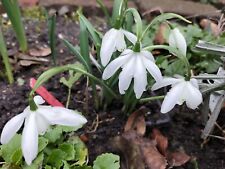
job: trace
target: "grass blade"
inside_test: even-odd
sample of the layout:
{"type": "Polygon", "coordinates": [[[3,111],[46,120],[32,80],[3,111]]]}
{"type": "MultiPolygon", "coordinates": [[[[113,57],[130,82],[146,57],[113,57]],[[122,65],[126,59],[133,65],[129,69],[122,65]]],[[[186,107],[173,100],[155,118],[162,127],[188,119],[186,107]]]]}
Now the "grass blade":
{"type": "Polygon", "coordinates": [[[6,10],[8,16],[13,26],[13,28],[16,34],[16,36],[18,40],[20,45],[20,49],[24,52],[27,51],[28,47],[27,45],[27,41],[24,29],[24,26],[21,19],[21,15],[18,2],[17,0],[2,0],[2,5],[3,5],[5,10],[6,10]]]}
{"type": "Polygon", "coordinates": [[[1,27],[0,29],[0,51],[2,56],[3,62],[5,66],[6,72],[7,77],[10,84],[14,82],[13,73],[12,74],[11,64],[10,64],[8,55],[6,46],[4,38],[2,32],[1,27]]]}
{"type": "Polygon", "coordinates": [[[55,66],[56,64],[56,49],[55,51],[56,45],[56,14],[54,14],[48,18],[49,34],[50,46],[51,50],[51,54],[52,60],[55,66]]]}

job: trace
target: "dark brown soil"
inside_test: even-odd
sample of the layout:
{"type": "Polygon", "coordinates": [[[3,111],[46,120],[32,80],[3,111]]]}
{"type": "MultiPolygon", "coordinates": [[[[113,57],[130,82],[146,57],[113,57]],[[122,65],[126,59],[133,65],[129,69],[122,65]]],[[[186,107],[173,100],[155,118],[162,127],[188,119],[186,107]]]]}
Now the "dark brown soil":
{"type": "MultiPolygon", "coordinates": [[[[201,123],[201,115],[197,112],[188,112],[185,108],[179,113],[174,114],[170,123],[165,126],[158,125],[154,127],[160,128],[164,135],[168,137],[171,150],[172,149],[183,149],[190,155],[196,158],[199,165],[199,169],[225,169],[225,142],[217,139],[212,139],[201,149],[202,140],[200,139],[201,131],[203,127],[201,123]]],[[[93,104],[90,93],[88,99],[88,109],[87,106],[87,99],[84,94],[86,90],[86,82],[84,78],[81,82],[76,83],[72,91],[73,96],[71,100],[70,108],[74,108],[84,113],[88,120],[88,124],[84,128],[84,130],[79,131],[78,134],[83,135],[88,138],[86,143],[89,149],[90,161],[92,161],[100,153],[108,151],[112,151],[108,142],[114,136],[121,134],[124,125],[127,119],[126,115],[122,114],[117,104],[113,104],[107,111],[97,111],[93,108],[93,104]],[[96,119],[98,115],[99,123],[97,127],[93,126],[93,123],[96,119]]],[[[25,67],[17,67],[15,75],[16,78],[22,78],[26,81],[24,85],[20,86],[16,83],[12,85],[8,85],[7,82],[1,79],[0,84],[0,120],[1,118],[0,128],[1,130],[6,121],[15,115],[23,111],[23,110],[27,105],[27,96],[30,90],[28,83],[30,77],[37,77],[42,72],[52,65],[48,63],[40,66],[25,67]]],[[[29,45],[32,46],[47,44],[47,37],[46,23],[37,21],[30,20],[26,22],[27,30],[27,34],[29,38],[29,45]]],[[[74,44],[77,44],[77,39],[79,32],[79,28],[76,23],[63,17],[58,17],[57,32],[63,34],[65,38],[74,44]]],[[[59,78],[64,75],[58,75],[46,83],[45,87],[58,99],[64,104],[66,103],[67,93],[67,88],[59,83],[59,78]]],[[[59,66],[67,63],[72,63],[75,61],[74,57],[70,55],[67,49],[66,50],[61,41],[57,41],[58,59],[59,66]]],[[[17,48],[10,43],[17,42],[10,28],[5,33],[7,41],[9,42],[9,49],[17,48]]],[[[154,112],[158,112],[157,104],[153,102],[153,105],[145,105],[154,112]]],[[[189,163],[179,169],[195,169],[193,163],[189,163]]],[[[220,124],[224,124],[225,115],[222,112],[220,116],[221,121],[220,124]]],[[[96,23],[98,20],[94,19],[96,23]]]]}

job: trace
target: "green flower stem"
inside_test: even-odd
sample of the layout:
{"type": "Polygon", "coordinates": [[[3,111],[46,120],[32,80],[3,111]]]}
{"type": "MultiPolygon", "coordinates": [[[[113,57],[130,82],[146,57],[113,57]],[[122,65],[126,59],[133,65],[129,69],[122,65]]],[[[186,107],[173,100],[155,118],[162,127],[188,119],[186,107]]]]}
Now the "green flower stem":
{"type": "Polygon", "coordinates": [[[136,9],[134,8],[130,8],[125,11],[125,15],[123,16],[125,16],[130,12],[131,12],[134,18],[136,24],[136,28],[137,42],[141,43],[139,42],[141,42],[142,28],[142,20],[140,15],[136,9]]]}
{"type": "Polygon", "coordinates": [[[188,23],[192,23],[190,21],[179,15],[172,13],[164,13],[166,14],[162,14],[154,18],[144,31],[140,39],[142,41],[149,29],[155,24],[171,19],[176,18],[180,19],[188,23]]]}
{"type": "Polygon", "coordinates": [[[140,103],[143,103],[152,101],[157,100],[161,100],[165,98],[164,94],[163,96],[156,96],[145,98],[139,100],[140,103]]]}
{"type": "Polygon", "coordinates": [[[136,52],[140,52],[141,50],[141,45],[139,41],[137,41],[133,48],[133,51],[136,52]]]}
{"type": "Polygon", "coordinates": [[[34,87],[30,93],[30,96],[33,96],[35,91],[40,86],[49,79],[53,76],[59,73],[61,73],[70,70],[74,70],[76,72],[80,72],[82,74],[87,76],[97,83],[104,87],[107,92],[113,97],[115,98],[119,98],[112,89],[109,88],[104,82],[104,81],[87,72],[87,71],[78,67],[76,67],[76,64],[68,64],[70,65],[61,66],[50,69],[41,74],[39,78],[38,78],[36,83],[34,87]]]}
{"type": "Polygon", "coordinates": [[[31,93],[29,96],[29,102],[30,110],[32,111],[36,111],[38,108],[36,104],[33,99],[33,95],[31,93]]]}
{"type": "Polygon", "coordinates": [[[2,57],[4,65],[5,65],[6,73],[9,83],[12,84],[14,81],[12,70],[11,65],[9,61],[8,53],[7,50],[5,42],[1,28],[0,29],[0,50],[2,57]]]}
{"type": "Polygon", "coordinates": [[[68,108],[70,103],[71,97],[71,88],[68,88],[68,93],[66,105],[66,108],[68,108]]]}
{"type": "Polygon", "coordinates": [[[151,50],[150,51],[154,49],[163,49],[167,50],[172,53],[180,59],[182,60],[185,65],[187,69],[187,79],[185,80],[189,80],[191,77],[191,68],[188,60],[187,57],[182,55],[177,49],[169,46],[163,45],[153,45],[151,46],[146,47],[143,49],[147,50],[151,50]]]}

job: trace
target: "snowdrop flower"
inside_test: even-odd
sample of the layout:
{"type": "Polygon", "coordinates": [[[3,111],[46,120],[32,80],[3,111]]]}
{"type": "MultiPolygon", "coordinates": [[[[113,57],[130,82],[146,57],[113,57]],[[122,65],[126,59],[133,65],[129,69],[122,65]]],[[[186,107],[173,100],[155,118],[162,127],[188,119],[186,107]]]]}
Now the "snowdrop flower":
{"type": "MultiPolygon", "coordinates": [[[[211,93],[210,95],[209,106],[211,112],[213,112],[216,106],[220,99],[221,95],[224,95],[225,93],[225,91],[223,90],[219,90],[221,91],[216,91],[211,93]]],[[[225,76],[225,71],[221,66],[218,70],[217,75],[220,76],[225,76]]],[[[214,79],[213,81],[215,82],[213,83],[214,85],[217,84],[225,83],[225,79],[214,79]]],[[[212,83],[209,84],[212,85],[212,83]]]]}
{"type": "Polygon", "coordinates": [[[17,132],[21,127],[25,120],[24,128],[22,134],[22,139],[21,143],[23,155],[27,164],[30,165],[36,157],[38,153],[38,134],[43,135],[46,131],[50,125],[62,125],[75,127],[80,126],[86,123],[88,121],[81,114],[76,113],[72,110],[61,107],[56,107],[40,105],[45,102],[41,96],[34,96],[34,100],[38,107],[37,111],[31,111],[29,106],[21,113],[9,120],[4,127],[1,134],[1,144],[7,144],[17,132]]]}
{"type": "Polygon", "coordinates": [[[169,37],[169,46],[173,47],[178,49],[183,56],[186,56],[187,48],[187,46],[186,41],[184,37],[181,33],[178,28],[174,28],[176,29],[171,30],[169,37]]]}
{"type": "Polygon", "coordinates": [[[109,62],[114,51],[115,52],[117,50],[121,52],[126,48],[126,43],[124,37],[125,36],[128,40],[134,44],[136,43],[137,39],[137,37],[133,34],[121,28],[119,29],[112,28],[105,34],[102,40],[102,43],[100,53],[101,62],[103,66],[106,66],[109,62]]]}
{"type": "Polygon", "coordinates": [[[192,78],[191,77],[190,81],[187,81],[183,78],[171,78],[167,77],[160,81],[157,82],[153,85],[152,90],[156,90],[163,87],[170,85],[172,85],[172,87],[165,97],[161,107],[161,111],[162,113],[166,113],[170,111],[176,104],[181,105],[185,102],[186,102],[187,107],[191,108],[192,109],[196,109],[202,102],[202,95],[200,91],[199,92],[199,87],[196,79],[192,78]]]}
{"type": "Polygon", "coordinates": [[[134,79],[134,91],[137,99],[139,99],[144,91],[146,90],[147,82],[147,71],[151,74],[153,78],[157,81],[162,79],[162,76],[160,71],[156,64],[153,56],[150,52],[143,50],[139,52],[134,52],[133,50],[127,49],[122,52],[120,56],[111,62],[105,69],[103,73],[103,77],[101,77],[105,80],[109,79],[119,68],[123,68],[120,74],[119,75],[119,90],[120,94],[125,94],[125,92],[129,87],[132,80],[133,77],[134,79]]]}

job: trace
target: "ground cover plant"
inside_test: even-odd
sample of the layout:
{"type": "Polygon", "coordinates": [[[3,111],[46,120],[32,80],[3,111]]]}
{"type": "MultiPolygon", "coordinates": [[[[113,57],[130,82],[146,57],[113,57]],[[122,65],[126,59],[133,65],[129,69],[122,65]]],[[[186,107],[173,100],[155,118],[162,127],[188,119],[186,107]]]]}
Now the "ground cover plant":
{"type": "MultiPolygon", "coordinates": [[[[109,153],[101,155],[93,162],[93,167],[88,162],[88,150],[80,138],[73,133],[83,126],[88,121],[80,112],[69,109],[71,101],[75,96],[71,93],[73,85],[80,81],[86,81],[92,97],[93,107],[96,111],[108,110],[117,103],[121,114],[128,115],[135,111],[137,107],[156,100],[163,101],[159,108],[161,113],[165,114],[173,110],[176,105],[186,105],[187,108],[195,110],[203,109],[202,116],[207,123],[201,137],[206,140],[211,134],[224,102],[224,80],[223,58],[211,59],[208,53],[200,52],[190,49],[194,38],[205,41],[203,33],[198,36],[199,30],[198,26],[192,25],[190,21],[179,15],[172,13],[164,13],[156,17],[149,24],[144,24],[138,11],[134,8],[128,8],[127,1],[114,0],[112,18],[102,2],[98,1],[106,16],[109,29],[105,34],[96,29],[79,9],[76,13],[80,27],[79,40],[79,45],[75,46],[62,35],[58,35],[60,39],[72,54],[76,56],[78,62],[74,62],[60,66],[55,66],[43,72],[34,83],[28,97],[29,105],[18,115],[7,122],[3,128],[1,136],[1,156],[3,160],[2,168],[103,168],[124,168],[118,155],[114,155],[109,153]],[[55,76],[63,72],[69,72],[65,75],[59,81],[69,89],[65,107],[56,100],[52,101],[54,97],[48,95],[46,90],[40,90],[41,86],[55,76]],[[155,37],[155,30],[162,23],[166,24],[165,43],[155,46],[151,37],[155,37]],[[182,27],[169,21],[173,19],[178,19],[188,26],[182,27]],[[158,49],[161,55],[155,58],[152,53],[158,49]],[[210,60],[214,63],[213,68],[205,66],[210,60]],[[157,90],[170,85],[165,93],[157,90]],[[189,39],[188,44],[184,34],[191,30],[190,35],[186,35],[189,39]],[[16,134],[22,126],[24,126],[21,134],[16,134]],[[208,109],[212,113],[208,120],[208,109]],[[46,101],[50,106],[42,105],[46,101]],[[197,54],[200,59],[192,55],[197,54]],[[211,73],[218,70],[217,74],[211,73]],[[35,95],[35,91],[41,96],[35,95]]],[[[140,168],[155,168],[181,166],[191,159],[182,152],[170,153],[167,149],[167,145],[162,147],[160,139],[169,142],[156,130],[152,131],[152,137],[157,143],[144,139],[145,129],[145,120],[134,114],[135,119],[142,119],[131,123],[135,127],[125,127],[125,131],[116,143],[120,145],[130,139],[132,152],[137,153],[133,148],[138,147],[145,156],[143,164],[140,168]],[[177,154],[185,158],[177,161],[177,154]],[[148,152],[143,151],[147,147],[148,152]],[[133,129],[138,131],[133,133],[133,129]],[[152,158],[159,157],[159,159],[152,158]]],[[[55,14],[48,16],[50,46],[52,53],[52,60],[55,65],[58,60],[55,56],[55,31],[56,21],[55,14]]],[[[204,43],[205,48],[213,52],[217,51],[218,45],[210,43],[211,47],[204,43]]],[[[139,165],[131,163],[132,158],[128,156],[128,169],[139,165]]],[[[192,159],[193,167],[198,168],[197,161],[192,159]]],[[[115,147],[121,151],[126,152],[119,145],[115,147]]]]}

